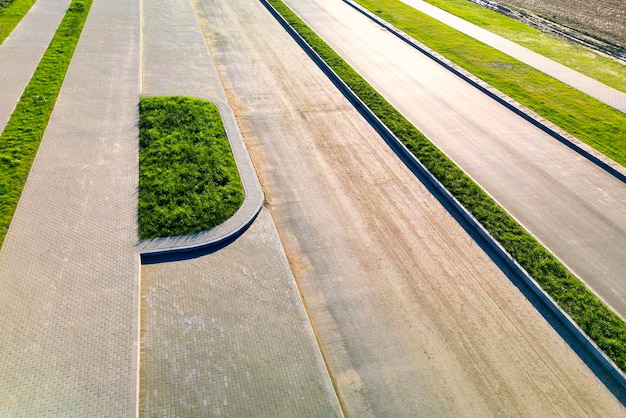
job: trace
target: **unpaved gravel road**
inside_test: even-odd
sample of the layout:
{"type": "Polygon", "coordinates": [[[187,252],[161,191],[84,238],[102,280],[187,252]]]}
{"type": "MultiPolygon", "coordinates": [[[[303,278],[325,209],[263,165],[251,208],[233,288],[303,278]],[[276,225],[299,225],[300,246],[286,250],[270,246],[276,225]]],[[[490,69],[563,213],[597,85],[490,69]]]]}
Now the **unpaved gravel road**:
{"type": "Polygon", "coordinates": [[[369,20],[341,1],[327,0],[302,1],[285,1],[382,94],[525,227],[624,318],[626,318],[626,256],[626,184],[609,174],[504,107],[369,20]]]}
{"type": "Polygon", "coordinates": [[[195,0],[195,5],[221,77],[260,176],[272,214],[340,398],[347,416],[626,416],[626,411],[533,307],[423,187],[257,1],[195,0]]]}

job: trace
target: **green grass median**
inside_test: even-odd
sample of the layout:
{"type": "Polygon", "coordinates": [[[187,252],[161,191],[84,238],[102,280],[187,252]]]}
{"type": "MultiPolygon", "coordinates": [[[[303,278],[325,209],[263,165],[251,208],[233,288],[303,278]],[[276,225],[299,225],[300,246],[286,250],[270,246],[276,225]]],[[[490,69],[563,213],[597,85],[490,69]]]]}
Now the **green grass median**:
{"type": "Polygon", "coordinates": [[[620,164],[626,167],[626,114],[619,111],[505,54],[451,28],[397,0],[355,0],[360,4],[430,48],[576,137],[620,164]]]}
{"type": "Polygon", "coordinates": [[[337,74],[426,167],[521,265],[583,330],[622,370],[626,370],[626,324],[605,305],[583,284],[558,262],[556,258],[544,248],[458,167],[450,160],[390,104],[280,0],[267,0],[273,6],[337,74]]]}
{"type": "Polygon", "coordinates": [[[92,0],[75,0],[70,5],[54,36],[10,118],[0,138],[0,247],[4,240],[29,172],[43,136],[89,10],[92,0]]]}
{"type": "Polygon", "coordinates": [[[0,0],[0,43],[1,45],[8,36],[30,9],[36,0],[12,0],[8,1],[4,0],[0,0]]]}
{"type": "Polygon", "coordinates": [[[218,109],[213,103],[186,97],[147,97],[140,100],[139,108],[140,152],[139,206],[138,211],[139,233],[141,239],[190,234],[210,229],[231,217],[243,203],[244,195],[243,188],[218,109]]]}

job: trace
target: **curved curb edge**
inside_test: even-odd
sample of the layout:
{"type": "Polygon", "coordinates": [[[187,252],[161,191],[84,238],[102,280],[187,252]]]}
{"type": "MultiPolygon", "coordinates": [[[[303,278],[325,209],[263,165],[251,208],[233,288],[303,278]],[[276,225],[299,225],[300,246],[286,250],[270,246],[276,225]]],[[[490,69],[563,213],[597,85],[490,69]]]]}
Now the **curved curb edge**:
{"type": "Polygon", "coordinates": [[[285,19],[274,8],[267,0],[260,0],[266,8],[341,92],[384,139],[402,160],[446,209],[462,226],[505,273],[512,275],[529,289],[532,294],[556,320],[581,346],[587,355],[594,360],[603,373],[612,378],[613,388],[617,387],[622,393],[626,393],[626,376],[617,366],[552,299],[535,280],[489,233],[429,171],[423,165],[349,87],[326,63],[285,19]]]}
{"type": "MultiPolygon", "coordinates": [[[[244,190],[244,201],[234,215],[221,224],[209,230],[189,235],[157,238],[139,241],[135,246],[141,257],[142,264],[148,264],[192,257],[196,255],[208,253],[221,247],[235,239],[249,227],[260,211],[264,202],[264,195],[260,183],[236,121],[235,116],[230,106],[221,99],[213,97],[186,96],[196,98],[214,103],[218,107],[240,176],[244,190]]],[[[146,94],[139,97],[169,96],[175,94],[146,94]]]]}

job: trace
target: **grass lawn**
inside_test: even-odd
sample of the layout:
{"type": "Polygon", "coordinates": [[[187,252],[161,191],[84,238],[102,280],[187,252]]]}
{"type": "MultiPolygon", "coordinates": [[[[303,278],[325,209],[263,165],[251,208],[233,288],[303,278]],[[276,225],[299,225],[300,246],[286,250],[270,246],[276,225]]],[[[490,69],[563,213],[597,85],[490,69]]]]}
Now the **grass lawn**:
{"type": "Polygon", "coordinates": [[[277,10],[363,101],[394,133],[426,167],[476,218],[490,233],[540,284],[547,292],[622,370],[626,370],[626,324],[569,272],[557,260],[498,205],[475,183],[393,107],[280,0],[268,0],[277,10]]]}
{"type": "Polygon", "coordinates": [[[4,3],[0,0],[0,44],[2,44],[6,38],[29,10],[36,0],[14,0],[4,3]]]}
{"type": "Polygon", "coordinates": [[[362,5],[440,54],[537,113],[620,164],[626,167],[626,115],[599,101],[540,72],[437,21],[397,0],[355,0],[362,5]]]}
{"type": "Polygon", "coordinates": [[[243,188],[218,109],[213,103],[186,97],[147,97],[140,100],[139,108],[140,152],[139,206],[138,210],[139,234],[141,239],[169,236],[185,235],[210,229],[231,217],[243,203],[244,195],[243,188]]]}
{"type": "Polygon", "coordinates": [[[584,74],[618,90],[626,92],[626,63],[622,64],[618,61],[591,50],[551,36],[497,12],[487,9],[467,0],[424,0],[429,3],[490,31],[584,74]]]}
{"type": "Polygon", "coordinates": [[[33,76],[11,116],[0,138],[0,246],[4,240],[14,212],[49,119],[90,7],[92,0],[74,0],[71,4],[33,76]]]}

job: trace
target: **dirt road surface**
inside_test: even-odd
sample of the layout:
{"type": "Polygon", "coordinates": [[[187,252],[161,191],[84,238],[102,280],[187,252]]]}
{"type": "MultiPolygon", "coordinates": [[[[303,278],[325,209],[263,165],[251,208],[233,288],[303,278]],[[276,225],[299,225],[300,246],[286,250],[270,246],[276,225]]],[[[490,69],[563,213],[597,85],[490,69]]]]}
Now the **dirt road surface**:
{"type": "Polygon", "coordinates": [[[626,416],[624,408],[530,304],[404,166],[257,1],[195,0],[194,4],[221,77],[260,176],[271,211],[346,415],[359,416],[626,416]]]}
{"type": "Polygon", "coordinates": [[[288,4],[380,92],[524,226],[623,317],[626,318],[626,283],[623,279],[626,268],[626,184],[601,169],[451,73],[444,70],[433,61],[371,22],[344,3],[331,0],[318,0],[303,2],[288,0],[288,4]]]}

